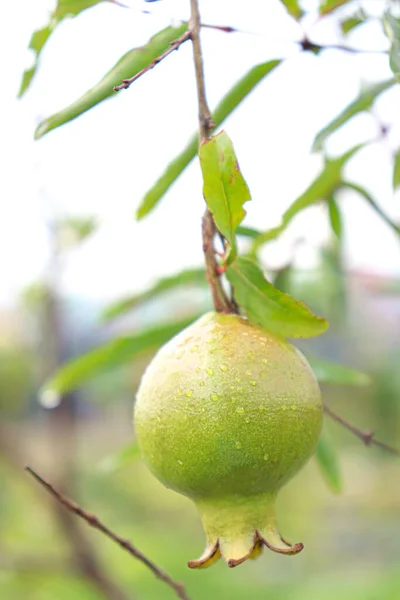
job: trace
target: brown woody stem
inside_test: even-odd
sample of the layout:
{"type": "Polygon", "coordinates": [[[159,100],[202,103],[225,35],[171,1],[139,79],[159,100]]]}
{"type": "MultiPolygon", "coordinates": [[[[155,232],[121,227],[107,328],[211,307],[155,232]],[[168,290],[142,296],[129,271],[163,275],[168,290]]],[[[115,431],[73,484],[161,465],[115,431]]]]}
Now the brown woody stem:
{"type": "MultiPolygon", "coordinates": [[[[193,56],[195,69],[198,104],[199,134],[200,144],[207,140],[215,126],[211,116],[206,97],[202,51],[200,37],[200,32],[201,26],[198,0],[190,0],[191,14],[189,28],[193,49],[193,56]]],[[[221,283],[218,271],[218,264],[215,257],[215,253],[213,244],[215,235],[217,231],[212,213],[207,209],[203,217],[202,225],[203,247],[206,265],[206,274],[208,283],[210,287],[216,312],[228,313],[235,312],[234,308],[224,290],[221,283]]]]}
{"type": "Polygon", "coordinates": [[[324,404],[324,412],[332,419],[341,425],[346,429],[352,433],[357,437],[368,447],[372,445],[377,446],[386,451],[397,456],[400,456],[400,450],[397,449],[389,445],[374,438],[374,435],[372,431],[364,431],[358,428],[336,413],[331,409],[324,404]]]}
{"type": "Polygon", "coordinates": [[[181,600],[190,600],[182,584],[173,580],[167,573],[160,568],[143,554],[127,540],[119,536],[107,527],[94,515],[87,512],[74,502],[64,496],[53,487],[50,483],[45,480],[29,466],[25,470],[36,479],[57,501],[69,511],[80,517],[90,526],[100,531],[126,551],[132,556],[147,566],[153,573],[157,577],[166,583],[176,594],[181,600]]]}

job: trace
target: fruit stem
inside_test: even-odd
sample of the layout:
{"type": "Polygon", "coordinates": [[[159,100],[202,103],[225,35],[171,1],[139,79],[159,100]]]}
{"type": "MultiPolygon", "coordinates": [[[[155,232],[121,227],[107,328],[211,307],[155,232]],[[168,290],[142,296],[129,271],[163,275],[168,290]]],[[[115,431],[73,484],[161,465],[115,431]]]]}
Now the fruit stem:
{"type": "MultiPolygon", "coordinates": [[[[215,126],[211,116],[206,97],[203,62],[202,51],[200,37],[200,16],[198,0],[190,0],[191,14],[189,26],[189,31],[192,42],[197,91],[198,105],[199,133],[199,140],[200,144],[208,139],[215,126]]],[[[207,280],[212,294],[215,310],[221,313],[233,313],[237,312],[234,306],[230,301],[222,286],[214,249],[213,241],[217,230],[211,211],[207,208],[203,217],[202,225],[203,250],[205,258],[207,280]]]]}

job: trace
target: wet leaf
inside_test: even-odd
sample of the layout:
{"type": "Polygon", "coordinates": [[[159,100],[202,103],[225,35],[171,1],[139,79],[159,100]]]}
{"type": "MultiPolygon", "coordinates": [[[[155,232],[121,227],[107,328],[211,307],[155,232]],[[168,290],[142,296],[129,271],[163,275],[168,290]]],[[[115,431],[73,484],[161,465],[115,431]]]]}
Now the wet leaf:
{"type": "Polygon", "coordinates": [[[102,320],[109,320],[126,313],[139,305],[164,293],[176,288],[194,286],[207,286],[205,271],[203,268],[186,270],[172,276],[161,279],[153,286],[144,292],[123,299],[110,305],[104,312],[102,316],[102,320]]]}
{"type": "MultiPolygon", "coordinates": [[[[199,140],[197,135],[195,134],[181,153],[173,159],[164,172],[156,181],[143,198],[137,210],[136,215],[137,219],[141,219],[152,211],[162,198],[174,182],[195,157],[198,150],[199,140]]],[[[275,60],[260,64],[254,67],[247,73],[231,88],[218,105],[212,115],[216,128],[225,120],[259,83],[264,78],[280,64],[280,60],[275,60]]]]}
{"type": "Polygon", "coordinates": [[[315,456],[322,475],[326,483],[331,491],[336,494],[339,494],[342,490],[343,485],[339,462],[336,450],[327,431],[326,427],[324,427],[319,440],[315,456]]]}
{"type": "Polygon", "coordinates": [[[370,109],[373,103],[378,96],[395,84],[395,79],[391,79],[374,85],[363,91],[357,99],[352,102],[327,125],[317,134],[313,143],[313,151],[321,150],[327,137],[352,118],[359,113],[370,109]]]}
{"type": "Polygon", "coordinates": [[[316,358],[307,356],[307,359],[310,364],[319,383],[324,384],[358,386],[356,387],[370,385],[371,381],[370,377],[364,373],[352,368],[316,358]]]}
{"type": "Polygon", "coordinates": [[[201,144],[199,155],[203,178],[203,191],[206,202],[213,216],[218,229],[230,245],[229,259],[233,260],[237,253],[235,232],[246,213],[242,205],[251,199],[248,187],[241,173],[232,143],[227,133],[223,131],[201,144]]]}
{"type": "Polygon", "coordinates": [[[159,32],[149,40],[145,46],[133,49],[127,52],[110,70],[100,81],[77,100],[67,107],[43,120],[38,126],[35,133],[35,139],[38,139],[50,131],[76,118],[99,103],[116,94],[113,89],[114,86],[120,83],[122,79],[133,76],[151,63],[154,59],[167,50],[171,42],[182,35],[187,29],[186,23],[176,27],[169,27],[159,32]]]}
{"type": "Polygon", "coordinates": [[[53,377],[46,382],[41,391],[42,395],[53,396],[60,395],[77,388],[95,376],[133,360],[135,356],[143,352],[155,350],[195,320],[199,316],[195,314],[192,318],[152,328],[133,335],[127,335],[110,341],[67,363],[58,370],[53,377]]]}
{"type": "Polygon", "coordinates": [[[239,305],[247,311],[250,320],[281,336],[294,338],[303,337],[312,337],[322,333],[328,328],[328,322],[324,319],[313,314],[307,306],[275,288],[272,284],[266,280],[262,271],[256,263],[248,258],[239,257],[227,268],[226,275],[233,287],[235,298],[239,305]]]}

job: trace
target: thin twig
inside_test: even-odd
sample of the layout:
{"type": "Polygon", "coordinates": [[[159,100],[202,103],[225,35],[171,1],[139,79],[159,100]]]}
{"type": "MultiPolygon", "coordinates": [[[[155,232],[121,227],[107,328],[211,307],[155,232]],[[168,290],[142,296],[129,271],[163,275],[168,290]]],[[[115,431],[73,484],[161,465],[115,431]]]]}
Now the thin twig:
{"type": "MultiPolygon", "coordinates": [[[[207,140],[215,127],[207,101],[205,87],[203,61],[200,37],[201,24],[199,11],[198,0],[190,0],[191,12],[189,27],[193,48],[193,56],[195,69],[198,104],[199,134],[200,144],[207,140]]],[[[218,265],[215,256],[213,243],[216,232],[216,226],[211,212],[208,208],[203,217],[202,226],[203,249],[205,258],[207,280],[209,284],[213,298],[214,305],[217,312],[226,313],[235,312],[234,308],[230,302],[222,286],[218,273],[218,265]]]]}
{"type": "Polygon", "coordinates": [[[378,446],[382,449],[395,455],[400,457],[400,450],[397,449],[389,445],[374,438],[374,435],[372,431],[364,431],[358,428],[336,413],[331,409],[324,404],[324,412],[331,418],[352,433],[357,437],[368,447],[372,445],[378,446]]]}
{"type": "Polygon", "coordinates": [[[182,600],[189,600],[182,583],[176,582],[165,572],[144,555],[128,541],[119,536],[108,528],[94,515],[85,511],[78,505],[57,491],[50,483],[45,480],[37,473],[31,467],[27,466],[26,471],[36,479],[58,502],[71,512],[82,518],[89,525],[103,533],[131,555],[147,566],[154,574],[158,578],[165,582],[169,587],[173,589],[178,597],[182,600]]]}
{"type": "Polygon", "coordinates": [[[179,49],[181,45],[190,39],[191,35],[189,31],[186,31],[181,37],[171,42],[169,48],[163,53],[159,56],[155,58],[152,62],[139,72],[130,78],[123,79],[121,84],[113,87],[114,91],[118,91],[122,89],[128,89],[132,83],[139,79],[143,75],[152,69],[174,51],[179,49]]]}

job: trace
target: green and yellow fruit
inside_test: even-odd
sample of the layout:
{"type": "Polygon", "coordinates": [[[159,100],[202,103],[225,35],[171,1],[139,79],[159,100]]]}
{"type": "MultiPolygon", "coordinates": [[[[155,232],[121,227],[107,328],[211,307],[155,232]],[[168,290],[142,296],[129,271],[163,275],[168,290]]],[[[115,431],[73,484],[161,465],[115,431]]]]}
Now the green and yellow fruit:
{"type": "Polygon", "coordinates": [[[207,540],[206,550],[198,560],[189,562],[190,567],[207,567],[222,555],[231,568],[260,554],[264,546],[285,554],[295,554],[303,548],[302,544],[291,545],[280,537],[276,524],[274,503],[278,491],[306,462],[314,452],[321,429],[322,407],[319,387],[307,362],[301,353],[289,343],[236,315],[208,313],[162,347],[146,370],[137,397],[135,409],[135,427],[139,446],[148,465],[157,478],[168,487],[192,499],[201,513],[207,540]]]}

